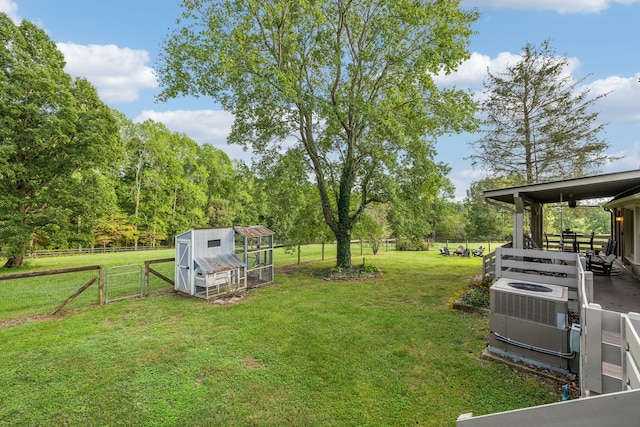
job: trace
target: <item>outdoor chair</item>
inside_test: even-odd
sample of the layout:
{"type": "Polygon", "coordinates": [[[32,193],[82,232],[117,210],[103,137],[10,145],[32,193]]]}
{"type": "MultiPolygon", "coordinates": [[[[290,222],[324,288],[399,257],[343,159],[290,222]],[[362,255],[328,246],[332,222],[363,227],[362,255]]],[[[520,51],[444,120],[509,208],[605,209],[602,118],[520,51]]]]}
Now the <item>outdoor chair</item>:
{"type": "Polygon", "coordinates": [[[479,257],[483,255],[484,248],[482,247],[484,246],[479,246],[478,249],[472,251],[474,257],[479,257]]]}
{"type": "Polygon", "coordinates": [[[596,232],[592,231],[589,241],[589,250],[592,251],[593,251],[593,243],[595,235],[595,233],[596,232]]]}
{"type": "Polygon", "coordinates": [[[456,255],[463,256],[465,251],[464,247],[461,245],[459,245],[454,252],[456,255]]]}
{"type": "Polygon", "coordinates": [[[587,270],[591,271],[597,274],[610,275],[612,269],[613,263],[616,259],[616,255],[614,253],[617,242],[614,240],[609,239],[606,246],[605,253],[603,254],[593,254],[587,257],[587,270]]]}
{"type": "Polygon", "coordinates": [[[453,255],[446,246],[445,248],[440,248],[441,250],[441,254],[447,256],[451,256],[453,255]]]}

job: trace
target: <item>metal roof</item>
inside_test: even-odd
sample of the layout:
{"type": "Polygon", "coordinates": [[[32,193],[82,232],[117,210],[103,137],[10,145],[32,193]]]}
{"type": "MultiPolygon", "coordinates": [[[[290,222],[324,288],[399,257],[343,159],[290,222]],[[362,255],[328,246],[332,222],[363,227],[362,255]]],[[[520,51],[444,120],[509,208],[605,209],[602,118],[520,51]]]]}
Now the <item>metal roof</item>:
{"type": "Polygon", "coordinates": [[[195,257],[194,261],[205,273],[210,274],[217,272],[246,267],[246,265],[235,253],[228,253],[226,254],[221,254],[214,256],[195,257]]]}
{"type": "Polygon", "coordinates": [[[247,226],[243,227],[239,226],[235,226],[234,229],[237,233],[245,237],[253,237],[270,236],[275,234],[274,232],[261,225],[255,225],[253,226],[247,226]]]}
{"type": "Polygon", "coordinates": [[[574,200],[581,200],[605,198],[613,198],[618,196],[627,195],[631,192],[640,193],[640,169],[629,171],[605,174],[527,185],[483,191],[484,198],[514,204],[514,197],[523,197],[542,204],[566,201],[570,198],[574,200]]]}

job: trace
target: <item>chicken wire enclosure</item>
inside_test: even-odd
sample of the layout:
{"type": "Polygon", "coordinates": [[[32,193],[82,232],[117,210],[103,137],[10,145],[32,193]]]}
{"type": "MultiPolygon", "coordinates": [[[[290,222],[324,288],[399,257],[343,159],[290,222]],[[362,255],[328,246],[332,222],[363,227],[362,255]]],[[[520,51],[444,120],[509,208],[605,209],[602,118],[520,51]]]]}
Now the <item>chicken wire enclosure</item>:
{"type": "Polygon", "coordinates": [[[274,232],[260,225],[244,227],[234,227],[235,233],[235,253],[245,262],[248,287],[254,287],[274,282],[274,262],[273,258],[274,240],[274,232]]]}
{"type": "Polygon", "coordinates": [[[241,290],[247,288],[246,271],[246,263],[234,253],[234,228],[226,228],[192,229],[176,236],[175,290],[191,295],[207,299],[241,290]]]}

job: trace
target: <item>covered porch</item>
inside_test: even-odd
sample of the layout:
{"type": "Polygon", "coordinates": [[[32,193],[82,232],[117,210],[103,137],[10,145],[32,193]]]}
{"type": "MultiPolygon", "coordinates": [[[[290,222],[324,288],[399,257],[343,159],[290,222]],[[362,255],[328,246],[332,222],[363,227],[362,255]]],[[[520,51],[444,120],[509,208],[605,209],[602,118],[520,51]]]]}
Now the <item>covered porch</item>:
{"type": "Polygon", "coordinates": [[[488,203],[513,213],[513,247],[517,249],[538,248],[548,250],[559,250],[584,252],[601,249],[604,237],[617,241],[614,253],[617,259],[636,277],[640,277],[640,170],[630,171],[590,176],[529,185],[520,186],[484,191],[483,196],[488,203]],[[548,235],[543,228],[545,207],[551,204],[566,203],[569,208],[574,207],[578,201],[595,199],[603,201],[602,208],[609,212],[611,224],[611,236],[591,236],[584,231],[578,236],[568,233],[564,235],[565,230],[558,230],[556,235],[548,235]]]}

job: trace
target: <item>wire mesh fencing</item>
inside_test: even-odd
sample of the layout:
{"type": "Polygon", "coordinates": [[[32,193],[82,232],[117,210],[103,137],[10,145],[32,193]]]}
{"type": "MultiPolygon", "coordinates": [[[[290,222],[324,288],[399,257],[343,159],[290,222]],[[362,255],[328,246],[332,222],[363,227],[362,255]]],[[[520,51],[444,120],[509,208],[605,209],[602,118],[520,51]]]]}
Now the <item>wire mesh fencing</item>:
{"type": "Polygon", "coordinates": [[[111,267],[106,271],[102,265],[89,266],[43,271],[0,275],[0,323],[13,319],[53,314],[66,310],[71,310],[118,301],[122,299],[141,296],[173,289],[174,258],[145,261],[144,266],[135,264],[118,267],[111,267]]]}
{"type": "Polygon", "coordinates": [[[34,316],[46,314],[54,314],[63,309],[67,310],[103,303],[103,284],[104,270],[102,266],[86,266],[82,267],[35,272],[0,275],[0,321],[16,318],[34,316]]]}

